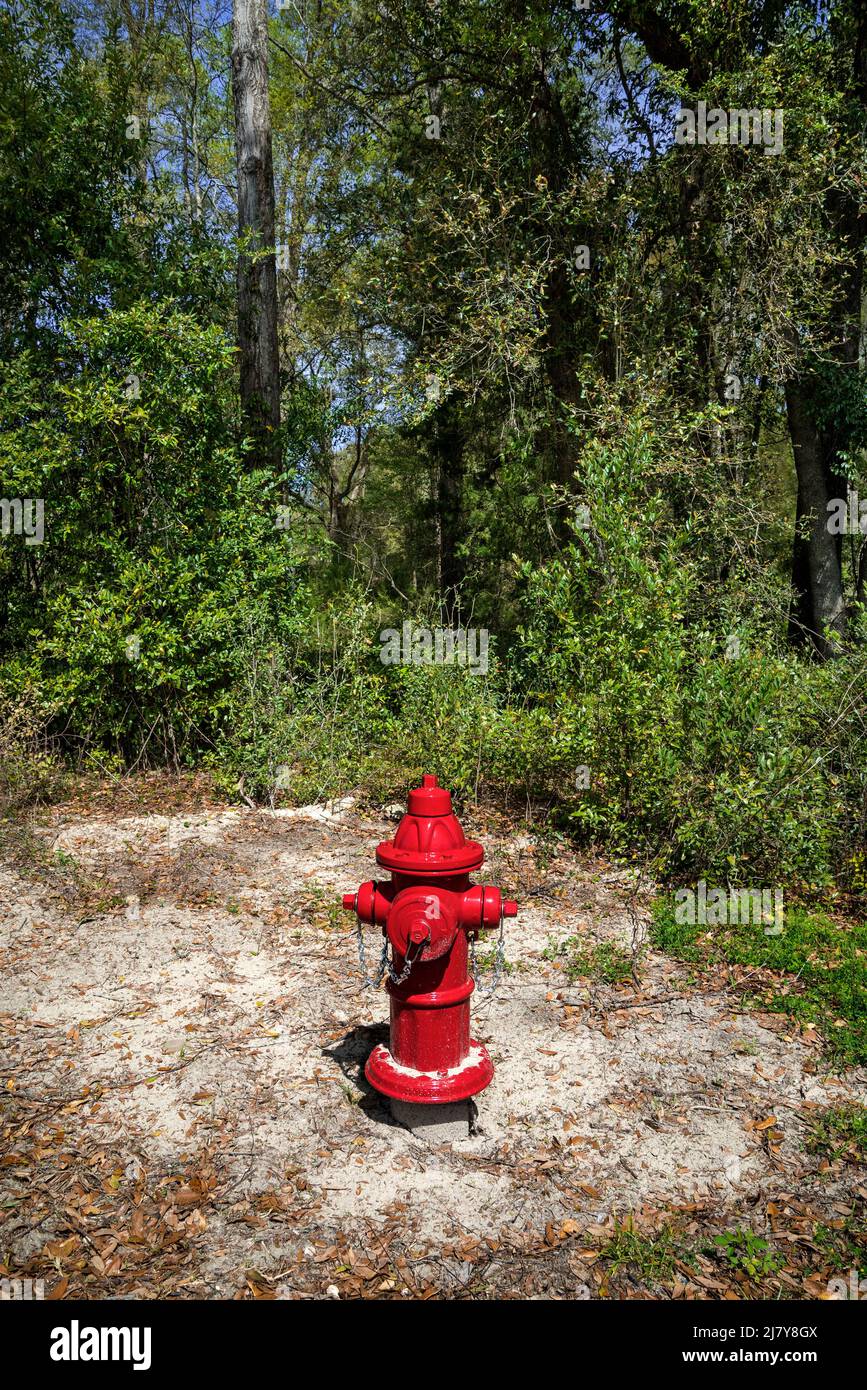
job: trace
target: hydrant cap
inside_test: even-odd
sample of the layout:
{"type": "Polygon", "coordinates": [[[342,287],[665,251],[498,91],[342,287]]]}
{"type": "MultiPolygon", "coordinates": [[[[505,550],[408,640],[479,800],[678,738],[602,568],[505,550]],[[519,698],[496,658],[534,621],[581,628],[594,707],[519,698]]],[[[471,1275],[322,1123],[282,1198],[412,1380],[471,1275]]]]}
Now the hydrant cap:
{"type": "Polygon", "coordinates": [[[450,792],[446,789],[439,787],[437,777],[433,775],[424,775],[422,779],[422,787],[410,790],[408,797],[408,813],[417,816],[429,816],[450,815],[452,811],[452,800],[450,792]]]}
{"type": "Polygon", "coordinates": [[[467,840],[459,822],[453,811],[450,791],[439,786],[435,776],[424,775],[421,787],[409,791],[407,814],[402,818],[393,841],[384,841],[377,847],[376,856],[378,864],[394,872],[440,876],[455,875],[468,872],[480,866],[484,857],[482,845],[467,840]]]}

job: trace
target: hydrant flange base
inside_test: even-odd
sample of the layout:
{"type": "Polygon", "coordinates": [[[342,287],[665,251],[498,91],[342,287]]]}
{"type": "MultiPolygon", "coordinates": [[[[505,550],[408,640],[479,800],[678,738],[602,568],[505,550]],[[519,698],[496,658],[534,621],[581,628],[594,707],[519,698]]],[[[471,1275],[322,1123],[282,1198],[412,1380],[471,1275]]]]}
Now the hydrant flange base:
{"type": "Polygon", "coordinates": [[[398,1064],[384,1045],[378,1045],[369,1056],[365,1069],[366,1078],[378,1091],[392,1098],[414,1103],[433,1104],[456,1102],[470,1098],[486,1088],[493,1078],[494,1068],[486,1049],[474,1039],[470,1039],[469,1053],[458,1066],[445,1071],[423,1072],[398,1064]]]}

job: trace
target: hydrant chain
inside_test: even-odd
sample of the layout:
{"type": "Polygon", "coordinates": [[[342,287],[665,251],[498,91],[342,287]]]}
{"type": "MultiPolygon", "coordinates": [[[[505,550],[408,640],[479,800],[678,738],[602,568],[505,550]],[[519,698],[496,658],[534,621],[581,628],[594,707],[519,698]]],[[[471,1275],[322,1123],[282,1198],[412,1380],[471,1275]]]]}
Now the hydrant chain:
{"type": "Polygon", "coordinates": [[[358,953],[361,974],[364,987],[370,989],[378,989],[388,964],[388,942],[384,936],[382,951],[375,979],[371,977],[367,968],[366,951],[364,942],[362,922],[361,916],[356,914],[356,929],[358,953]]]}
{"type": "Polygon", "coordinates": [[[476,990],[481,998],[491,999],[496,993],[505,963],[504,918],[504,910],[501,905],[499,933],[495,951],[493,968],[490,985],[482,986],[479,981],[476,958],[476,943],[477,933],[473,932],[469,935],[471,972],[476,986],[476,990]]]}
{"type": "Polygon", "coordinates": [[[399,986],[408,979],[414,963],[424,948],[423,942],[414,957],[407,955],[403,969],[399,974],[395,971],[388,957],[388,938],[384,938],[380,959],[375,978],[370,976],[367,969],[366,952],[363,935],[362,918],[356,916],[356,927],[359,961],[364,988],[378,989],[386,971],[392,983],[399,986]]]}
{"type": "Polygon", "coordinates": [[[412,970],[413,965],[420,955],[424,948],[424,943],[421,943],[415,955],[411,957],[408,953],[405,959],[404,969],[398,974],[394,970],[387,957],[387,943],[384,949],[384,958],[386,961],[389,977],[392,983],[396,985],[403,984],[408,978],[412,970]]]}

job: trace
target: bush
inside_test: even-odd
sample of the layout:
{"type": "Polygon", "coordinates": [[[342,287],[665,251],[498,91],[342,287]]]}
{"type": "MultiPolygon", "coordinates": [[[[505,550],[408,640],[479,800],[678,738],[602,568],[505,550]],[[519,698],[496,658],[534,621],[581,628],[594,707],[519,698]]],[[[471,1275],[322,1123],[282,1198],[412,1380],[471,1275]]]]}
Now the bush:
{"type": "Polygon", "coordinates": [[[53,800],[61,791],[65,781],[63,767],[46,735],[47,716],[32,688],[13,693],[0,687],[0,816],[13,815],[32,805],[53,800]]]}
{"type": "Polygon", "coordinates": [[[746,586],[738,606],[708,610],[705,549],[692,546],[688,525],[676,526],[653,482],[654,436],[636,425],[615,446],[600,444],[589,449],[581,465],[593,523],[558,558],[539,570],[526,568],[525,620],[515,655],[516,676],[528,693],[521,727],[545,732],[532,738],[535,790],[568,791],[579,766],[588,768],[590,787],[568,798],[567,817],[576,829],[604,839],[614,849],[647,857],[662,872],[694,868],[749,883],[785,878],[790,887],[825,889],[836,871],[852,882],[864,833],[867,762],[863,652],[854,652],[823,667],[807,664],[787,650],[781,624],[767,593],[746,586]]]}
{"type": "MultiPolygon", "coordinates": [[[[746,591],[741,605],[713,612],[706,601],[705,553],[673,519],[652,483],[658,445],[651,431],[635,425],[615,444],[593,446],[581,463],[593,523],[551,563],[523,569],[522,622],[510,646],[502,642],[485,677],[458,666],[380,665],[377,632],[406,615],[387,617],[359,590],[318,609],[314,589],[306,590],[292,621],[292,642],[259,636],[238,655],[242,674],[226,707],[230,739],[218,755],[231,786],[241,774],[248,792],[273,795],[279,766],[289,793],[306,798],[364,786],[380,799],[398,794],[423,771],[434,770],[461,795],[489,786],[498,796],[551,802],[576,836],[649,861],[660,875],[698,871],[730,883],[785,883],[789,894],[826,892],[834,880],[853,889],[862,886],[867,733],[853,713],[864,702],[864,657],[856,652],[823,666],[806,663],[791,652],[763,594],[746,591]]],[[[422,611],[417,621],[433,627],[438,619],[422,611]]]]}
{"type": "Polygon", "coordinates": [[[63,376],[43,378],[25,353],[12,364],[0,397],[0,416],[5,424],[0,460],[7,493],[45,499],[45,543],[27,549],[12,537],[0,549],[0,568],[8,585],[0,674],[17,687],[29,681],[56,715],[55,728],[73,750],[100,745],[122,755],[129,765],[196,758],[219,741],[228,707],[227,692],[240,674],[246,633],[255,625],[279,633],[291,613],[299,568],[288,537],[275,529],[277,484],[246,468],[232,419],[234,349],[222,330],[200,324],[169,304],[140,304],[66,327],[63,376]]]}
{"type": "MultiPolygon", "coordinates": [[[[244,673],[231,693],[227,725],[232,731],[211,761],[222,770],[223,786],[234,789],[242,778],[246,793],[273,798],[281,791],[301,800],[332,795],[350,788],[364,788],[378,801],[404,794],[409,783],[432,769],[458,794],[475,791],[479,759],[497,716],[496,671],[485,677],[459,665],[382,665],[378,633],[389,624],[362,591],[351,589],[324,607],[308,589],[294,616],[292,640],[268,638],[261,630],[251,631],[242,664],[244,673]]],[[[418,622],[431,623],[430,615],[421,615],[418,622]]]]}
{"type": "MultiPolygon", "coordinates": [[[[696,871],[734,884],[786,882],[789,893],[865,888],[863,846],[867,829],[867,732],[863,647],[823,666],[807,663],[787,648],[780,601],[785,589],[766,562],[732,566],[744,520],[729,492],[714,510],[713,487],[683,443],[638,415],[600,435],[579,458],[583,508],[567,541],[547,562],[517,564],[509,608],[520,615],[515,630],[496,633],[486,675],[455,665],[381,665],[378,633],[411,615],[385,611],[375,592],[329,567],[325,542],[303,550],[294,533],[276,529],[277,482],[248,469],[233,414],[232,348],[224,334],[165,303],[139,304],[66,327],[64,377],[45,382],[25,353],[6,376],[0,406],[7,427],[0,450],[10,495],[46,497],[46,543],[28,550],[9,540],[0,550],[7,591],[0,674],[12,691],[33,690],[72,749],[103,748],[129,765],[208,760],[231,793],[307,800],[361,787],[379,800],[395,796],[424,771],[435,771],[461,796],[489,787],[498,797],[547,803],[574,835],[648,862],[659,875],[696,871]],[[690,487],[702,505],[685,509],[690,487]]],[[[298,431],[315,428],[310,410],[286,411],[298,431]]],[[[418,621],[431,628],[441,620],[419,600],[418,621]]],[[[306,443],[298,434],[287,454],[301,459],[306,443]]]]}

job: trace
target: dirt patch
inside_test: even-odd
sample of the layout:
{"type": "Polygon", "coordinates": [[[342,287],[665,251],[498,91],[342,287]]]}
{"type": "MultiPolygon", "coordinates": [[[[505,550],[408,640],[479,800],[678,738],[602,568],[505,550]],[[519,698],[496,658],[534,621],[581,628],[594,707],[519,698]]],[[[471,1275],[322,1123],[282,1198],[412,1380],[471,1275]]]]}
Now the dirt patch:
{"type": "Polygon", "coordinates": [[[817,1296],[828,1274],[814,1237],[818,1224],[839,1230],[859,1215],[864,1170],[818,1163],[802,1146],[813,1115],[826,1105],[867,1098],[864,1074],[823,1075],[817,1046],[777,1019],[746,1013],[724,988],[703,991],[663,955],[643,953],[639,979],[614,986],[567,980],[550,945],[570,936],[634,944],[646,924],[647,897],[622,870],[483,826],[491,857],[485,877],[518,898],[521,911],[508,933],[509,969],[495,997],[474,1004],[474,1034],[488,1045],[497,1075],[479,1101],[477,1134],[462,1144],[433,1149],[398,1125],[362,1076],[366,1054],[385,1034],[387,996],[363,990],[351,921],[339,910],[340,895],[372,873],[374,846],[395,827],[339,809],[267,812],[212,806],[134,814],[56,807],[37,832],[46,852],[71,874],[102,885],[106,911],[62,897],[18,866],[3,868],[3,1248],[6,1272],[44,1278],[62,1296],[468,1296],[532,1292],[571,1297],[652,1287],[627,1267],[611,1282],[611,1262],[598,1257],[630,1215],[634,1232],[674,1228],[693,1248],[656,1295],[718,1297],[738,1277],[701,1249],[702,1231],[747,1228],[789,1242],[776,1277],[784,1296],[817,1296]]]}

